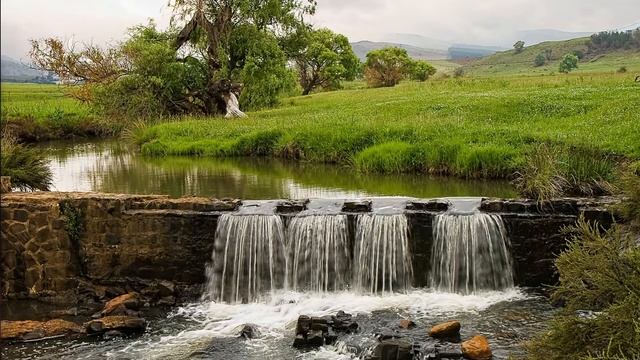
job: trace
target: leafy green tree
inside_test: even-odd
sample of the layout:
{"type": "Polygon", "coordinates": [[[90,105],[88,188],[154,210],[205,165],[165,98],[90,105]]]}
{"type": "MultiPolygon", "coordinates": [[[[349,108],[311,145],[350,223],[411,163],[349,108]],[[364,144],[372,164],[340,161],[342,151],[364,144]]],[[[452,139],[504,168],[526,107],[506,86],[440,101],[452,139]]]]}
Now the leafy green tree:
{"type": "Polygon", "coordinates": [[[158,31],[153,24],[133,29],[130,38],[122,45],[106,49],[90,45],[76,51],[73,47],[65,47],[63,41],[54,38],[32,42],[31,56],[37,68],[55,73],[64,81],[82,85],[71,88],[75,97],[95,104],[101,109],[127,116],[152,116],[165,114],[198,113],[207,114],[224,113],[235,98],[240,97],[241,105],[254,108],[276,104],[279,95],[294,85],[295,80],[287,66],[287,57],[278,39],[303,26],[303,17],[315,11],[315,0],[271,0],[267,2],[256,0],[171,0],[170,5],[174,12],[172,25],[183,24],[181,30],[158,31]]]}
{"type": "Polygon", "coordinates": [[[525,44],[525,42],[520,40],[514,44],[515,53],[518,54],[522,52],[524,48],[525,44]]]}
{"type": "Polygon", "coordinates": [[[573,70],[578,68],[578,57],[572,54],[568,54],[566,55],[565,55],[561,62],[559,66],[559,71],[563,73],[568,73],[573,70]]]}
{"type": "Polygon", "coordinates": [[[329,89],[336,89],[340,87],[340,81],[345,80],[349,81],[354,79],[358,72],[360,64],[359,60],[354,53],[348,39],[343,35],[335,33],[328,29],[304,31],[304,45],[300,47],[299,51],[292,56],[299,74],[299,78],[303,91],[303,95],[307,95],[316,88],[329,89]]]}
{"type": "Polygon", "coordinates": [[[544,53],[539,53],[534,60],[534,64],[537,68],[538,67],[545,65],[547,59],[544,53]]]}
{"type": "Polygon", "coordinates": [[[413,80],[422,81],[426,81],[429,77],[433,75],[437,72],[436,68],[431,65],[426,61],[418,60],[420,61],[415,61],[411,64],[410,75],[413,80]]]}
{"type": "Polygon", "coordinates": [[[406,50],[398,47],[389,47],[369,52],[364,67],[364,76],[367,83],[372,87],[391,87],[396,85],[409,74],[413,62],[408,55],[406,50]]]}

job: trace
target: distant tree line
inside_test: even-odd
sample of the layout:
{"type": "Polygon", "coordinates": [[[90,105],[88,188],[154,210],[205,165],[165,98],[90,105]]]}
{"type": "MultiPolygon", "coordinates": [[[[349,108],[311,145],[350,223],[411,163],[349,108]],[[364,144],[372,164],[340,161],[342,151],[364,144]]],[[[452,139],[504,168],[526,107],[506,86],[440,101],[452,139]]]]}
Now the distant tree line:
{"type": "Polygon", "coordinates": [[[588,45],[590,51],[595,52],[617,49],[640,49],[640,27],[634,30],[624,31],[604,31],[591,35],[588,45]]]}

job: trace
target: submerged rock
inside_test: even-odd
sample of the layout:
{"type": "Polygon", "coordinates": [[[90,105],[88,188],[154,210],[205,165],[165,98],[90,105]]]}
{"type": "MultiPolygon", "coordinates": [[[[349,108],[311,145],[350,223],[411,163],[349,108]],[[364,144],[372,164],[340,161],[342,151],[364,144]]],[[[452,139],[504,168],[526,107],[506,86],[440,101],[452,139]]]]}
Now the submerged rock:
{"type": "Polygon", "coordinates": [[[405,329],[411,329],[415,327],[416,326],[415,322],[412,321],[408,319],[401,319],[399,323],[399,327],[405,329]]]}
{"type": "Polygon", "coordinates": [[[454,340],[458,340],[459,341],[461,325],[459,321],[450,321],[433,326],[429,332],[429,336],[434,338],[454,340]]]}
{"type": "Polygon", "coordinates": [[[371,355],[366,360],[410,360],[414,359],[415,347],[411,339],[390,337],[379,340],[379,342],[373,350],[371,355]]]}
{"type": "Polygon", "coordinates": [[[464,356],[469,359],[474,360],[488,360],[492,358],[492,352],[488,341],[486,337],[478,335],[462,343],[461,347],[464,356]]]}
{"type": "Polygon", "coordinates": [[[260,337],[260,333],[256,326],[251,324],[247,324],[242,327],[242,328],[239,335],[240,338],[249,339],[253,339],[258,338],[260,337]]]}
{"type": "Polygon", "coordinates": [[[55,319],[44,322],[36,321],[1,321],[0,326],[1,327],[0,336],[1,340],[35,341],[53,337],[84,333],[83,327],[75,323],[68,321],[59,319],[55,319]]]}

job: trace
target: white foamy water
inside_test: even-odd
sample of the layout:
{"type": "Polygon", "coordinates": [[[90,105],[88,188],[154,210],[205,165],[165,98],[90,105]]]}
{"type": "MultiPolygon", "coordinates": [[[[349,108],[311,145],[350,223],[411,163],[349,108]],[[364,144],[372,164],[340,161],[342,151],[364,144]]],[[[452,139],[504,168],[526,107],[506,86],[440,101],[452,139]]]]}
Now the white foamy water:
{"type": "MultiPolygon", "coordinates": [[[[322,316],[334,314],[341,310],[355,315],[370,314],[375,311],[386,310],[410,314],[412,318],[418,320],[426,317],[453,316],[457,314],[482,311],[499,302],[522,300],[528,297],[518,289],[501,292],[490,292],[468,295],[435,292],[428,290],[413,290],[404,294],[368,295],[358,295],[350,292],[322,293],[277,292],[265,303],[233,304],[206,302],[194,304],[179,308],[170,315],[170,320],[174,318],[187,318],[193,323],[190,327],[178,333],[150,340],[135,341],[121,351],[130,354],[135,353],[144,358],[179,358],[204,348],[215,338],[237,337],[244,324],[255,325],[261,334],[261,338],[245,342],[248,347],[253,347],[257,351],[269,351],[271,342],[293,334],[298,315],[322,316]]],[[[350,355],[334,347],[328,347],[305,355],[304,358],[337,359],[349,358],[350,355]]]]}

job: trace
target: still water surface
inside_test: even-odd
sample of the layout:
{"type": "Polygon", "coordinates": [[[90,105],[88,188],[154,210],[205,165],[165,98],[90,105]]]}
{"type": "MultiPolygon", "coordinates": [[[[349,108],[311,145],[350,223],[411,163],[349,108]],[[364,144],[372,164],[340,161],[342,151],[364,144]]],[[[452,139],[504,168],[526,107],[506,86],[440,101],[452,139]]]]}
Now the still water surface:
{"type": "Polygon", "coordinates": [[[396,175],[364,174],[343,166],[291,162],[262,158],[240,158],[224,159],[197,157],[174,157],[156,158],[143,156],[134,148],[118,141],[79,143],[58,142],[44,145],[54,176],[54,191],[91,191],[115,193],[148,194],[162,194],[174,196],[193,195],[221,198],[262,199],[297,198],[349,198],[369,196],[403,196],[421,198],[464,196],[516,197],[515,189],[507,182],[468,180],[408,174],[396,175]]]}

